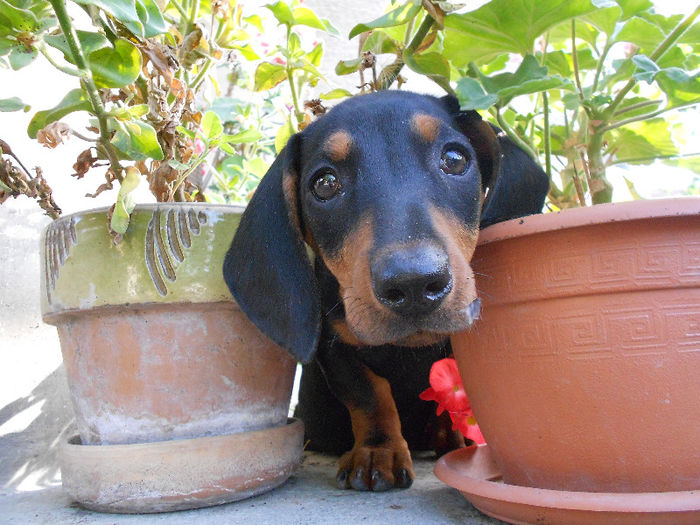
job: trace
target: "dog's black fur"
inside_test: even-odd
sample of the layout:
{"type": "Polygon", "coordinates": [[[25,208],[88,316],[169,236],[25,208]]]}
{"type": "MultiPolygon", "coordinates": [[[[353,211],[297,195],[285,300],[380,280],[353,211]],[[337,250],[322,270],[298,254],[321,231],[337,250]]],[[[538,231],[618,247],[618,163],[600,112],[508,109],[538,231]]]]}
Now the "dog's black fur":
{"type": "Polygon", "coordinates": [[[473,111],[462,112],[453,97],[438,98],[399,91],[388,91],[352,98],[337,106],[291,138],[260,184],[242,218],[225,261],[224,276],[237,303],[259,329],[305,364],[296,414],[304,421],[310,449],[341,453],[338,486],[373,491],[410,486],[413,476],[408,449],[447,448],[458,444],[431,415],[435,408],[417,397],[427,386],[432,362],[450,354],[448,334],[468,328],[478,314],[479,303],[469,263],[480,227],[541,211],[548,188],[547,176],[525,152],[473,111]],[[307,246],[315,253],[313,265],[307,253],[307,246]]]}

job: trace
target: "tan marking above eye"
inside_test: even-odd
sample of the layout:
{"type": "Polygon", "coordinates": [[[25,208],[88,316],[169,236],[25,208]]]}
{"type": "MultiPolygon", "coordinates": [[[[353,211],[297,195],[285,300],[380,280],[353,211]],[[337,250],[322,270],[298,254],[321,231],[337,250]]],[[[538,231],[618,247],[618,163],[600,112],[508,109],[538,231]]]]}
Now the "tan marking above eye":
{"type": "Polygon", "coordinates": [[[439,133],[440,123],[439,119],[424,113],[418,113],[413,116],[411,123],[412,129],[422,137],[426,142],[431,143],[437,139],[439,133]]]}
{"type": "Polygon", "coordinates": [[[331,160],[338,162],[344,160],[349,155],[353,142],[352,138],[348,132],[343,130],[335,132],[328,137],[324,143],[323,150],[330,156],[331,160]]]}

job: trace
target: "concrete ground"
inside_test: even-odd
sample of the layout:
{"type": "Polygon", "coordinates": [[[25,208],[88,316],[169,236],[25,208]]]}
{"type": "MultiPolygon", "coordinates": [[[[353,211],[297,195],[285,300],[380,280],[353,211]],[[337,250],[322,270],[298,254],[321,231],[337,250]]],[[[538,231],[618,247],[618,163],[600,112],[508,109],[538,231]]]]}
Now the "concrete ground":
{"type": "Polygon", "coordinates": [[[283,486],[261,496],[218,507],[166,514],[148,515],[114,515],[94,513],[77,507],[62,490],[57,455],[58,445],[76,432],[55,328],[42,323],[39,308],[39,232],[49,222],[31,202],[25,200],[9,202],[0,206],[0,524],[69,523],[91,524],[210,523],[301,524],[325,523],[334,518],[350,523],[455,524],[493,524],[498,522],[479,513],[455,490],[441,483],[433,474],[434,459],[416,459],[416,480],[410,489],[376,493],[360,493],[335,489],[334,482],[337,458],[306,452],[301,467],[283,486]]]}

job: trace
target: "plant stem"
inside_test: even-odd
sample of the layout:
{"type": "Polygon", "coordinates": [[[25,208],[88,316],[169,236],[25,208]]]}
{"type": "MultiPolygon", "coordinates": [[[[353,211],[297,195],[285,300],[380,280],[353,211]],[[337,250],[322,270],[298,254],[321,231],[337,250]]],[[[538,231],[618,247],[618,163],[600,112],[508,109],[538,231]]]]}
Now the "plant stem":
{"type": "Polygon", "coordinates": [[[537,162],[539,163],[537,154],[532,146],[525,141],[518,135],[514,132],[507,122],[503,118],[500,112],[500,108],[496,107],[495,110],[495,116],[499,125],[514,142],[537,162]]]}
{"type": "Polygon", "coordinates": [[[188,15],[187,13],[181,4],[176,0],[170,0],[170,2],[176,9],[179,13],[183,19],[188,19],[188,15]]]}
{"type": "Polygon", "coordinates": [[[618,116],[635,110],[650,106],[657,106],[662,103],[662,100],[649,100],[644,102],[636,103],[616,111],[614,116],[618,116]]]}
{"type": "Polygon", "coordinates": [[[191,30],[195,24],[199,11],[200,0],[192,0],[192,4],[188,21],[188,29],[191,30]]]}
{"type": "Polygon", "coordinates": [[[673,110],[685,108],[694,106],[698,104],[698,102],[692,102],[690,103],[681,105],[668,108],[664,108],[654,112],[636,116],[623,120],[615,122],[604,127],[601,131],[605,132],[621,127],[634,122],[645,120],[656,117],[666,112],[673,110]]]}
{"type": "MultiPolygon", "coordinates": [[[[296,91],[295,84],[294,86],[293,70],[290,65],[289,58],[286,65],[286,74],[292,97],[293,104],[295,111],[295,116],[298,125],[303,121],[303,114],[300,108],[296,91]]],[[[287,51],[289,48],[291,33],[291,28],[288,24],[287,28],[286,45],[287,51]]]]}
{"type": "Polygon", "coordinates": [[[202,66],[200,71],[190,85],[191,89],[195,92],[203,80],[205,75],[212,63],[211,59],[207,59],[202,66]]]}
{"type": "MultiPolygon", "coordinates": [[[[679,23],[648,57],[653,61],[655,61],[662,57],[676,42],[680,37],[691,25],[700,13],[700,5],[698,5],[694,11],[679,23]]],[[[626,85],[619,92],[609,107],[612,113],[619,105],[630,90],[636,85],[637,81],[635,78],[630,78],[626,85]]]]}
{"type": "MultiPolygon", "coordinates": [[[[575,20],[572,18],[571,25],[572,55],[574,74],[575,85],[576,85],[579,98],[581,102],[585,101],[585,97],[583,92],[578,64],[577,52],[576,47],[575,40],[576,36],[575,29],[575,20]]],[[[590,110],[586,105],[581,105],[589,117],[591,117],[590,110]]]]}
{"type": "Polygon", "coordinates": [[[545,163],[545,171],[551,184],[552,173],[551,156],[551,139],[550,132],[549,109],[548,93],[545,91],[542,92],[543,107],[544,125],[543,133],[544,137],[545,163]]]}
{"type": "Polygon", "coordinates": [[[588,174],[590,179],[589,186],[589,190],[591,194],[592,203],[597,204],[611,202],[612,198],[613,188],[605,175],[605,164],[602,153],[603,144],[604,130],[596,127],[590,135],[587,146],[588,168],[588,174]]]}
{"type": "MultiPolygon", "coordinates": [[[[378,76],[378,82],[380,85],[375,88],[380,90],[389,88],[398,77],[404,65],[402,54],[399,54],[394,62],[383,69],[378,76]]],[[[415,53],[418,48],[427,35],[434,23],[434,19],[427,13],[421,24],[405,50],[411,54],[415,53]]],[[[444,90],[446,86],[441,86],[444,90]]]]}
{"type": "Polygon", "coordinates": [[[122,169],[116,152],[111,144],[108,123],[108,115],[104,107],[81,47],[67,11],[63,0],[49,0],[55,13],[68,44],[71,55],[80,73],[81,83],[89,98],[90,103],[99,123],[100,135],[100,143],[110,163],[110,168],[114,175],[120,182],[123,180],[122,169]]]}
{"type": "Polygon", "coordinates": [[[604,47],[598,60],[591,92],[596,94],[598,87],[598,85],[602,71],[605,59],[612,45],[607,38],[604,47]]]}
{"type": "Polygon", "coordinates": [[[73,76],[81,77],[82,75],[80,71],[76,69],[66,66],[59,64],[50,54],[43,41],[37,43],[36,47],[42,54],[52,66],[64,73],[73,76]]]}

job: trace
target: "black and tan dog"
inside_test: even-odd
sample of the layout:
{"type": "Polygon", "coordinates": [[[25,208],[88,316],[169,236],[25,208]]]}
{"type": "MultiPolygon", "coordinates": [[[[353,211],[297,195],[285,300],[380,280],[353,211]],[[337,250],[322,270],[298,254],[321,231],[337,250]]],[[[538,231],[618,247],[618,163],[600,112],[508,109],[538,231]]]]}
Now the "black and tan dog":
{"type": "Polygon", "coordinates": [[[413,476],[410,450],[457,445],[431,417],[435,409],[418,396],[427,386],[431,363],[450,354],[448,334],[471,327],[480,310],[470,263],[480,226],[540,211],[548,188],[547,176],[527,155],[474,112],[461,112],[456,100],[395,91],[387,91],[353,98],[338,105],[291,139],[259,185],[242,218],[224,265],[224,277],[240,307],[260,330],[305,363],[297,415],[304,420],[310,449],[343,454],[337,477],[338,487],[372,491],[411,486],[413,476]],[[307,245],[316,254],[312,265],[307,254],[307,245]]]}

